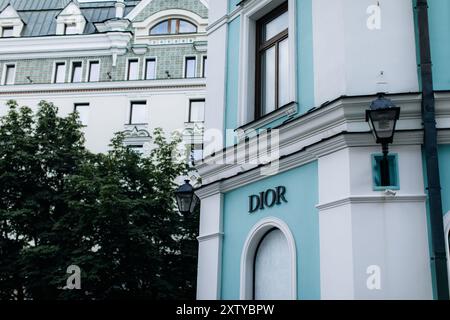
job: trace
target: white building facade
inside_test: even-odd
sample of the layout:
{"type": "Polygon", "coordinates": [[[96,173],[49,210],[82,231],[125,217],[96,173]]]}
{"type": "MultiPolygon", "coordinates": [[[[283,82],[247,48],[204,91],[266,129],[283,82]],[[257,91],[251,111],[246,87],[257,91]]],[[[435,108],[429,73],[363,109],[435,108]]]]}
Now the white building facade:
{"type": "MultiPolygon", "coordinates": [[[[198,299],[432,299],[436,297],[429,216],[423,128],[421,109],[422,97],[421,92],[415,0],[361,0],[231,0],[210,2],[208,34],[209,60],[215,71],[208,73],[205,125],[205,158],[198,168],[204,185],[196,192],[201,199],[198,280],[198,299]],[[381,91],[402,111],[389,158],[391,185],[385,186],[380,183],[379,163],[381,146],[376,144],[365,118],[365,112],[381,91]],[[268,140],[272,148],[264,148],[268,140]]],[[[444,91],[436,92],[436,112],[444,214],[450,211],[449,143],[450,93],[444,91]]],[[[446,10],[440,2],[430,0],[430,15],[446,10]]],[[[446,243],[448,256],[449,214],[444,217],[446,243]]],[[[441,56],[442,45],[434,43],[433,60],[441,56]]],[[[437,30],[434,23],[431,37],[441,36],[445,30],[437,30]]],[[[444,75],[435,70],[436,80],[444,75]]]]}
{"type": "Polygon", "coordinates": [[[5,102],[12,99],[35,110],[42,99],[58,105],[61,116],[77,110],[84,125],[87,147],[93,152],[106,152],[111,139],[116,132],[125,132],[127,145],[144,153],[153,147],[150,136],[155,128],[162,128],[166,134],[181,130],[192,142],[196,157],[201,156],[205,97],[205,74],[207,70],[207,44],[206,29],[208,21],[208,2],[204,0],[177,1],[173,0],[115,0],[103,2],[80,2],[70,0],[20,1],[0,0],[0,107],[0,115],[6,112],[5,102]]]}

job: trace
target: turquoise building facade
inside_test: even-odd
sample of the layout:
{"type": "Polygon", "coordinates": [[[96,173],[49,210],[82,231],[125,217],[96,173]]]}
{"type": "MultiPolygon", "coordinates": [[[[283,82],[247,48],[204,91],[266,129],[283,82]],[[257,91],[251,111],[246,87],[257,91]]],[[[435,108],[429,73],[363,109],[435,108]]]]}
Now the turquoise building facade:
{"type": "MultiPolygon", "coordinates": [[[[215,69],[208,77],[205,146],[205,159],[197,165],[204,184],[197,192],[202,201],[199,243],[198,299],[297,299],[301,300],[336,299],[435,299],[435,277],[432,271],[425,171],[422,149],[423,131],[421,116],[420,74],[416,10],[414,1],[327,0],[250,1],[231,0],[210,4],[208,42],[210,46],[209,58],[215,69]],[[390,148],[390,171],[393,183],[388,186],[381,185],[379,162],[381,147],[376,144],[365,118],[365,112],[380,91],[402,109],[394,141],[390,148]],[[261,112],[264,97],[271,91],[267,48],[284,46],[288,42],[288,53],[279,51],[277,75],[285,71],[284,89],[277,84],[275,90],[289,102],[266,113],[261,112]],[[274,38],[266,36],[274,20],[286,27],[274,38]]],[[[430,0],[430,26],[436,96],[439,150],[447,252],[450,223],[450,166],[449,129],[450,123],[448,84],[450,47],[443,39],[447,38],[449,6],[445,1],[430,0]]]]}

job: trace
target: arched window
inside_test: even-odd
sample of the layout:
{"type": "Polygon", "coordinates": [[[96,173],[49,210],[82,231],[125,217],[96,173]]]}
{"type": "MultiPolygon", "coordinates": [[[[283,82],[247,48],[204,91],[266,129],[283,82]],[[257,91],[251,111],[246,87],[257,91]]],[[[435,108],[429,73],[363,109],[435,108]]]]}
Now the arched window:
{"type": "Polygon", "coordinates": [[[257,248],[255,254],[253,278],[253,300],[286,300],[291,298],[291,288],[293,279],[291,277],[291,256],[288,243],[286,238],[281,230],[277,228],[273,228],[264,235],[257,248]]]}
{"type": "Polygon", "coordinates": [[[172,19],[168,19],[163,21],[159,23],[150,30],[150,35],[156,35],[177,34],[182,34],[197,33],[197,26],[183,19],[174,18],[172,19]]]}

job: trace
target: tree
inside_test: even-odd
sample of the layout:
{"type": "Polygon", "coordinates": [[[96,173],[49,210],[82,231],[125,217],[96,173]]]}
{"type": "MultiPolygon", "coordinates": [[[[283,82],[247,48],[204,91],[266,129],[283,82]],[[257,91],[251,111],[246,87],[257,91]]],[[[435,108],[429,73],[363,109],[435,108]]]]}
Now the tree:
{"type": "Polygon", "coordinates": [[[122,134],[117,134],[112,141],[108,154],[93,154],[85,149],[83,133],[76,113],[64,118],[58,117],[56,106],[42,101],[35,117],[29,108],[19,108],[15,102],[8,102],[9,112],[0,122],[0,299],[102,299],[125,298],[174,299],[194,298],[196,270],[196,243],[198,212],[186,218],[177,212],[174,199],[175,179],[188,170],[185,162],[175,161],[173,156],[180,141],[179,136],[167,141],[161,129],[154,132],[153,141],[156,146],[149,157],[143,157],[124,146],[122,134]],[[81,290],[63,290],[68,276],[66,270],[72,264],[81,268],[81,290]]]}

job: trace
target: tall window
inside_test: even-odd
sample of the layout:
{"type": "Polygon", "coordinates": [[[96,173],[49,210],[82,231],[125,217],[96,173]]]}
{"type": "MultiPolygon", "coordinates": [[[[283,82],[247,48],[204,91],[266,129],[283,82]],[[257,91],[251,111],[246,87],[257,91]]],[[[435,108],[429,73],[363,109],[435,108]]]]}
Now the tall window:
{"type": "Polygon", "coordinates": [[[204,148],[202,144],[192,144],[190,150],[190,161],[194,163],[199,161],[203,159],[203,150],[204,148]]]}
{"type": "Polygon", "coordinates": [[[202,67],[203,65],[202,70],[202,77],[204,78],[206,77],[207,65],[207,56],[203,56],[202,67]]]}
{"type": "Polygon", "coordinates": [[[98,61],[91,61],[89,62],[88,81],[91,82],[98,82],[100,79],[100,62],[98,61]]]}
{"type": "Polygon", "coordinates": [[[14,28],[12,26],[10,27],[3,27],[1,30],[1,37],[5,38],[9,37],[13,37],[14,32],[14,28]]]}
{"type": "Polygon", "coordinates": [[[137,59],[132,59],[128,60],[128,69],[127,80],[138,80],[139,76],[138,77],[139,64],[139,60],[137,59]]]}
{"type": "Polygon", "coordinates": [[[64,26],[64,34],[67,35],[76,34],[78,32],[77,28],[77,24],[75,23],[66,23],[64,26]]]}
{"type": "Polygon", "coordinates": [[[4,84],[6,85],[10,85],[14,84],[15,80],[15,72],[16,68],[14,64],[8,64],[6,65],[5,66],[5,73],[4,84]]]}
{"type": "Polygon", "coordinates": [[[189,117],[188,122],[192,123],[197,122],[203,122],[204,120],[205,100],[191,100],[190,102],[189,113],[189,117]]]}
{"type": "Polygon", "coordinates": [[[75,83],[83,81],[82,80],[82,62],[73,62],[72,65],[72,71],[71,78],[71,82],[75,83]]]}
{"type": "Polygon", "coordinates": [[[289,103],[289,86],[288,82],[289,74],[289,61],[288,26],[289,22],[288,15],[288,4],[285,3],[261,19],[257,22],[256,73],[256,108],[255,117],[258,118],[267,114],[289,103]]]}
{"type": "Polygon", "coordinates": [[[185,60],[185,75],[184,73],[185,78],[195,78],[196,76],[196,57],[186,57],[185,60]]]}
{"type": "Polygon", "coordinates": [[[145,75],[145,79],[148,80],[156,79],[156,59],[154,58],[148,58],[147,60],[146,58],[145,75]]]}
{"type": "Polygon", "coordinates": [[[266,233],[260,242],[255,254],[254,265],[254,277],[253,296],[254,300],[286,300],[290,299],[291,281],[291,258],[288,243],[284,234],[279,229],[275,228],[266,233]]]}
{"type": "Polygon", "coordinates": [[[74,105],[74,111],[78,112],[79,116],[79,120],[83,126],[87,126],[89,121],[89,103],[78,103],[74,105]]]}
{"type": "Polygon", "coordinates": [[[130,113],[129,124],[147,124],[148,122],[147,104],[146,101],[134,101],[136,102],[131,102],[130,109],[130,113]]]}
{"type": "Polygon", "coordinates": [[[54,83],[64,83],[65,81],[66,68],[66,64],[64,62],[60,62],[55,64],[55,70],[54,79],[54,83]]]}
{"type": "Polygon", "coordinates": [[[150,30],[150,35],[157,35],[176,34],[180,34],[197,33],[197,27],[193,24],[185,20],[181,19],[169,19],[161,22],[155,26],[150,30]]]}

